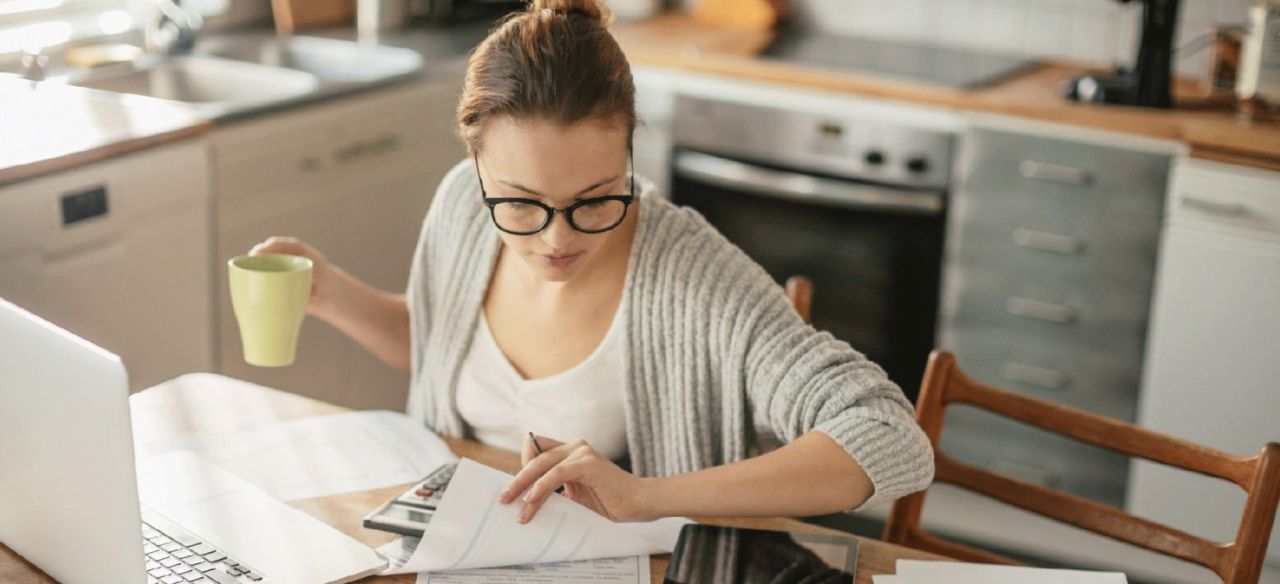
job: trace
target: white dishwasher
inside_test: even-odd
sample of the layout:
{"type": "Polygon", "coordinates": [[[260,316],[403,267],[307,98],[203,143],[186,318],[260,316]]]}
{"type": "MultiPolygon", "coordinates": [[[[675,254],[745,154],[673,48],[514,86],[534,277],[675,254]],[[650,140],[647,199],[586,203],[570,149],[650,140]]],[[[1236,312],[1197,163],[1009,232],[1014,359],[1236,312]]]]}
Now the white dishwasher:
{"type": "MultiPolygon", "coordinates": [[[[1255,456],[1266,442],[1280,442],[1280,314],[1280,173],[1187,159],[1176,166],[1169,200],[1138,420],[1141,425],[1240,456],[1255,456]]],[[[1216,541],[1234,541],[1245,503],[1244,491],[1232,483],[1145,461],[1133,461],[1127,506],[1131,512],[1216,541]]],[[[1280,569],[1280,530],[1275,528],[1266,557],[1271,570],[1280,569]]],[[[1260,579],[1265,584],[1280,583],[1280,576],[1273,572],[1260,579]]]]}
{"type": "Polygon", "coordinates": [[[208,144],[203,140],[191,140],[151,149],[0,187],[0,296],[7,299],[121,356],[128,370],[131,390],[137,391],[183,373],[210,370],[213,364],[210,252],[211,231],[208,144]]]}

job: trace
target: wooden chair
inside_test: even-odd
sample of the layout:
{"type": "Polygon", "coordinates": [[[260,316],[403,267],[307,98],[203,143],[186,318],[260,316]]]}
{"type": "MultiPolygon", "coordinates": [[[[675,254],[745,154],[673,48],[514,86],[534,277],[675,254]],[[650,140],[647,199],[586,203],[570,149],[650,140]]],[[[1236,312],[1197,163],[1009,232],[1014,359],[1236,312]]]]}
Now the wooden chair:
{"type": "Polygon", "coordinates": [[[808,278],[804,276],[792,276],[785,282],[785,290],[788,297],[798,313],[806,324],[811,323],[811,309],[813,289],[812,281],[808,278]]]}
{"type": "MultiPolygon", "coordinates": [[[[1239,457],[1138,427],[1132,424],[984,385],[962,374],[950,352],[935,350],[929,360],[917,406],[917,419],[934,446],[936,467],[935,482],[946,482],[1029,511],[1130,544],[1210,568],[1228,584],[1254,583],[1258,580],[1280,497],[1280,443],[1267,443],[1255,457],[1239,457]],[[1216,543],[1127,513],[1114,507],[992,473],[951,459],[937,450],[947,405],[961,403],[987,410],[1088,444],[1234,482],[1248,494],[1235,542],[1216,543]]],[[[884,534],[884,540],[962,560],[993,563],[1016,563],[1006,557],[942,539],[924,532],[920,524],[926,492],[919,492],[895,501],[884,534]]]]}

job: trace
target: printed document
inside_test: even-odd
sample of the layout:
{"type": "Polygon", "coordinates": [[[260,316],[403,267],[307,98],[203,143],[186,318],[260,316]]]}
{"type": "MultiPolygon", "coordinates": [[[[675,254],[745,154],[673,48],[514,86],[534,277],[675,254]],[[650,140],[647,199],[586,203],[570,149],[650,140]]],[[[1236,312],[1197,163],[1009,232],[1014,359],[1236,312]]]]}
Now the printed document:
{"type": "MultiPolygon", "coordinates": [[[[418,575],[416,584],[596,584],[650,584],[650,557],[642,556],[633,556],[506,567],[485,568],[448,572],[423,572],[418,575]]],[[[389,543],[377,549],[394,565],[402,565],[408,561],[419,543],[418,538],[406,537],[389,543]]]]}
{"type": "Polygon", "coordinates": [[[393,562],[387,573],[411,573],[467,570],[481,568],[511,566],[669,553],[673,550],[681,527],[690,521],[683,518],[669,518],[647,523],[615,523],[560,494],[553,494],[530,523],[518,524],[517,517],[522,507],[519,501],[505,505],[497,503],[498,495],[513,479],[511,475],[468,459],[462,459],[422,539],[406,562],[393,562]]]}

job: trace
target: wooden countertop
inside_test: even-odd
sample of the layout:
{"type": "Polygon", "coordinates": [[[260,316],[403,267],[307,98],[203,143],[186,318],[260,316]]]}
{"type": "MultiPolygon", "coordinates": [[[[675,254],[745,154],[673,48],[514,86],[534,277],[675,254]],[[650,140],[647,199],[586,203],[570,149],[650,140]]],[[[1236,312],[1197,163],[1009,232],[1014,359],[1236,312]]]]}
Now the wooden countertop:
{"type": "Polygon", "coordinates": [[[0,75],[0,186],[159,144],[196,136],[210,129],[212,125],[195,110],[171,102],[139,96],[112,93],[52,83],[35,84],[20,78],[0,75]]]}
{"type": "Polygon", "coordinates": [[[1280,123],[1239,121],[1227,105],[1212,106],[1194,97],[1194,86],[1179,83],[1176,93],[1184,105],[1172,110],[1078,104],[1062,99],[1059,89],[1065,80],[1092,69],[1079,64],[1050,61],[990,86],[969,90],[956,90],[894,80],[876,76],[841,73],[766,60],[757,57],[772,39],[772,33],[714,27],[700,23],[687,14],[671,13],[643,21],[618,23],[612,30],[631,63],[840,92],[867,97],[880,98],[963,111],[991,113],[1185,142],[1193,156],[1280,170],[1280,123]]]}
{"type": "MultiPolygon", "coordinates": [[[[247,430],[273,423],[350,411],[345,408],[215,374],[200,373],[176,378],[130,397],[134,439],[138,443],[202,432],[247,430]]],[[[729,519],[694,518],[705,523],[762,529],[803,531],[857,538],[859,546],[855,583],[871,584],[873,574],[892,574],[898,558],[945,560],[941,556],[880,541],[851,535],[789,518],[765,517],[729,519]]],[[[360,522],[364,514],[400,493],[407,484],[372,490],[296,501],[289,503],[369,546],[379,546],[394,539],[394,534],[364,528],[360,522]]],[[[493,467],[510,471],[519,468],[519,457],[516,453],[487,446],[473,441],[446,437],[445,441],[458,456],[470,458],[493,467]]],[[[12,584],[57,584],[54,580],[0,543],[0,582],[12,584]]],[[[669,560],[669,554],[650,556],[652,583],[661,583],[669,560]]],[[[416,574],[368,577],[359,582],[413,584],[416,574]]]]}

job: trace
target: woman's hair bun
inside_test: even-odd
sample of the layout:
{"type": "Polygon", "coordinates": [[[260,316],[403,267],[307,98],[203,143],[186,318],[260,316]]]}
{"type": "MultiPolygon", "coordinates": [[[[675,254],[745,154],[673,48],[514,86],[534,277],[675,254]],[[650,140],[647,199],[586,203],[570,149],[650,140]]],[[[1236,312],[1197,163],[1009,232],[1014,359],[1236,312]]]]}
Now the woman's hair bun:
{"type": "Polygon", "coordinates": [[[549,11],[567,16],[574,15],[581,15],[604,25],[608,25],[611,19],[611,13],[601,0],[531,0],[528,11],[535,14],[544,11],[549,11]]]}

